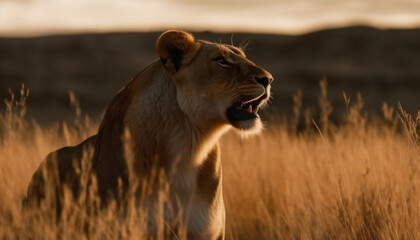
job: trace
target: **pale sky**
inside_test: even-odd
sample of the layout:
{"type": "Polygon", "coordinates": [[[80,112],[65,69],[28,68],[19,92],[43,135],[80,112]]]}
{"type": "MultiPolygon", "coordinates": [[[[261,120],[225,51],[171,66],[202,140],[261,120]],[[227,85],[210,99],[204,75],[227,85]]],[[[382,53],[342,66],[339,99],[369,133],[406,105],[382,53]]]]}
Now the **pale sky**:
{"type": "Polygon", "coordinates": [[[366,24],[383,28],[401,28],[420,27],[420,0],[290,0],[0,0],[0,36],[29,36],[59,33],[125,31],[142,31],[172,29],[199,30],[267,32],[278,33],[297,34],[327,27],[340,27],[355,24],[366,24]]]}

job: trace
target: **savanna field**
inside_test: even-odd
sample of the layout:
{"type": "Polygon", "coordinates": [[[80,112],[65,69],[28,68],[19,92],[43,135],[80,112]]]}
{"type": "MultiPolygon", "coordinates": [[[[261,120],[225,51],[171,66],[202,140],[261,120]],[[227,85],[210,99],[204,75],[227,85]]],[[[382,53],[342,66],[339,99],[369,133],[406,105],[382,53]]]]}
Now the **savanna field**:
{"type": "MultiPolygon", "coordinates": [[[[346,114],[344,123],[334,124],[328,120],[332,110],[327,97],[326,84],[322,84],[319,100],[319,117],[313,117],[301,107],[301,94],[294,96],[294,117],[275,124],[266,121],[266,127],[261,135],[244,140],[232,132],[223,137],[221,142],[223,167],[224,195],[226,207],[226,239],[420,239],[420,112],[411,116],[400,106],[394,107],[384,104],[381,117],[372,117],[364,111],[362,98],[351,99],[344,94],[343,101],[346,114]]],[[[69,95],[75,112],[74,119],[45,126],[25,116],[28,90],[23,88],[20,93],[13,94],[2,104],[0,119],[0,239],[148,239],[143,234],[145,225],[142,221],[141,212],[129,207],[123,219],[112,207],[96,211],[86,211],[83,199],[66,200],[65,209],[59,220],[55,220],[48,204],[44,204],[40,210],[22,210],[22,203],[30,178],[44,157],[50,152],[63,146],[76,144],[95,133],[100,122],[85,115],[81,109],[74,94],[69,95]]],[[[161,239],[165,238],[163,233],[156,235],[161,239]]]]}

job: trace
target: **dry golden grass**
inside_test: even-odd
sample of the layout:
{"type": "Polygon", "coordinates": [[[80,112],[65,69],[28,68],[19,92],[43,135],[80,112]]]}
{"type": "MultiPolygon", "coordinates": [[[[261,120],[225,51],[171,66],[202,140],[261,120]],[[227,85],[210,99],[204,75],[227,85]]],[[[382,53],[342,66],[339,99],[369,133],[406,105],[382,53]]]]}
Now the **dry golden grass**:
{"type": "MultiPolygon", "coordinates": [[[[308,118],[307,122],[312,128],[296,132],[297,121],[268,127],[261,136],[243,140],[230,133],[221,140],[224,177],[224,192],[227,215],[226,239],[420,239],[420,149],[418,131],[420,124],[420,112],[415,119],[400,109],[397,113],[384,104],[384,118],[368,122],[362,111],[361,99],[352,105],[345,95],[345,101],[348,105],[348,122],[336,128],[327,120],[330,109],[324,91],[320,98],[324,113],[319,122],[308,118]]],[[[45,128],[24,119],[26,90],[22,90],[20,99],[10,99],[6,101],[6,111],[0,115],[0,239],[58,239],[112,239],[145,239],[141,214],[126,214],[124,218],[116,216],[112,208],[92,215],[87,215],[82,202],[67,202],[66,210],[58,224],[48,211],[22,211],[21,203],[31,176],[43,158],[51,151],[66,145],[76,144],[96,131],[98,123],[82,116],[73,95],[72,99],[77,111],[75,121],[68,123],[59,123],[45,128]]],[[[299,113],[299,93],[295,99],[296,106],[295,115],[299,113]]],[[[52,207],[44,205],[44,210],[52,207]]]]}

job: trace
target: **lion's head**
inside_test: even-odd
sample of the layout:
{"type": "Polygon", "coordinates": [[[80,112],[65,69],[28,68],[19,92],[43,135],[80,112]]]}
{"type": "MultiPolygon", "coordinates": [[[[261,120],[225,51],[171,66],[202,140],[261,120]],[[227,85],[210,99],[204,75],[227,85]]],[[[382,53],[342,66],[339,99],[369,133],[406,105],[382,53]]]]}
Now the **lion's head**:
{"type": "Polygon", "coordinates": [[[181,31],[169,31],[162,34],[157,42],[157,50],[161,59],[175,84],[177,89],[177,98],[180,108],[197,124],[227,124],[246,133],[258,133],[261,129],[262,124],[257,111],[265,105],[270,96],[270,85],[273,80],[271,74],[248,59],[242,50],[231,45],[212,43],[200,40],[196,41],[191,34],[181,31]]]}

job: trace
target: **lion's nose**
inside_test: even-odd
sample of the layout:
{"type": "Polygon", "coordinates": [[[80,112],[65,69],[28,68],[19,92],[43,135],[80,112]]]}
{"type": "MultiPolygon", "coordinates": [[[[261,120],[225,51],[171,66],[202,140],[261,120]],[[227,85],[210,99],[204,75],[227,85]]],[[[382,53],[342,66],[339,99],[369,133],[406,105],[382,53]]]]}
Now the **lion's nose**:
{"type": "Polygon", "coordinates": [[[255,80],[266,88],[267,86],[273,82],[273,78],[270,74],[270,76],[264,75],[262,76],[255,76],[255,80]]]}

